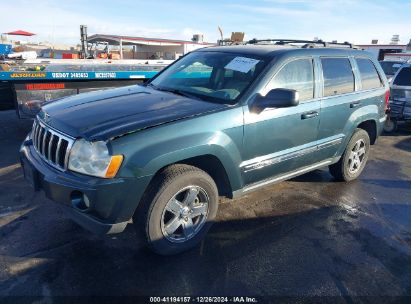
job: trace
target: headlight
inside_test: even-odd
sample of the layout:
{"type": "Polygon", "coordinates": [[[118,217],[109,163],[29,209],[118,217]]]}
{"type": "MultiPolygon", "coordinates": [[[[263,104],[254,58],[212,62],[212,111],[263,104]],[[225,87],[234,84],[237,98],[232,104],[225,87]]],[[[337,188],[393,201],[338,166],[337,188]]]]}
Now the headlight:
{"type": "Polygon", "coordinates": [[[68,167],[70,170],[88,175],[106,178],[111,178],[116,175],[121,165],[123,159],[123,155],[118,155],[110,156],[106,143],[101,141],[97,142],[89,142],[83,139],[80,139],[75,141],[70,151],[68,167]]]}

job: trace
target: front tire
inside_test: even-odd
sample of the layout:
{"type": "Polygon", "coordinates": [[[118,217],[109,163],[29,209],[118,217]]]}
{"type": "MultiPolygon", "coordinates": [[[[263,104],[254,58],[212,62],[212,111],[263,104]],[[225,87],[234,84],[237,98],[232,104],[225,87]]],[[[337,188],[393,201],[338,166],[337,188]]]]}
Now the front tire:
{"type": "Polygon", "coordinates": [[[330,166],[329,167],[329,171],[336,180],[349,182],[356,179],[362,172],[364,168],[369,156],[370,146],[370,139],[368,134],[365,130],[357,128],[354,133],[349,142],[342,156],[338,162],[330,166]]]}
{"type": "Polygon", "coordinates": [[[161,255],[170,255],[179,253],[190,249],[194,247],[202,240],[212,224],[216,216],[218,207],[218,192],[216,184],[210,176],[205,172],[195,167],[187,165],[178,164],[167,167],[155,176],[141,202],[142,206],[138,212],[136,220],[142,229],[149,247],[155,252],[161,255]]]}

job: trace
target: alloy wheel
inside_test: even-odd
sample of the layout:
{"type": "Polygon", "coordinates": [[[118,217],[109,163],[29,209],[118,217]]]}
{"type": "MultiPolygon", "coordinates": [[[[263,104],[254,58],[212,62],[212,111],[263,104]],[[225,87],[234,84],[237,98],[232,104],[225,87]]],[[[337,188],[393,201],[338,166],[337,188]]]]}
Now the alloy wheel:
{"type": "Polygon", "coordinates": [[[366,145],[363,139],[359,139],[355,144],[350,153],[348,162],[349,170],[350,174],[355,174],[359,169],[360,171],[361,166],[366,154],[366,145]]]}
{"type": "Polygon", "coordinates": [[[194,237],[199,232],[206,221],[208,213],[209,203],[209,198],[205,190],[198,186],[191,185],[180,190],[170,199],[166,205],[161,218],[161,228],[163,236],[168,240],[172,242],[179,243],[184,242],[194,237]]]}

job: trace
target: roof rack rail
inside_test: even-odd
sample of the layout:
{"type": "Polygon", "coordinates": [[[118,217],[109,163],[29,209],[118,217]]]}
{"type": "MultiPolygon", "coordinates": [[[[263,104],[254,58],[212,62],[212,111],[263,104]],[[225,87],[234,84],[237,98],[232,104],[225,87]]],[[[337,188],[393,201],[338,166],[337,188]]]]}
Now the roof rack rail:
{"type": "Polygon", "coordinates": [[[275,45],[283,45],[296,43],[300,43],[304,44],[301,48],[315,48],[319,46],[320,45],[323,47],[329,47],[334,45],[339,46],[345,46],[349,48],[358,48],[358,47],[348,42],[339,43],[337,42],[326,42],[322,40],[308,40],[288,39],[253,39],[246,42],[244,43],[247,44],[257,44],[265,42],[269,42],[275,45]]]}
{"type": "Polygon", "coordinates": [[[283,45],[293,43],[323,43],[323,41],[321,40],[316,41],[306,40],[288,39],[255,39],[255,38],[245,43],[248,44],[255,44],[263,42],[270,42],[277,45],[283,45]]]}

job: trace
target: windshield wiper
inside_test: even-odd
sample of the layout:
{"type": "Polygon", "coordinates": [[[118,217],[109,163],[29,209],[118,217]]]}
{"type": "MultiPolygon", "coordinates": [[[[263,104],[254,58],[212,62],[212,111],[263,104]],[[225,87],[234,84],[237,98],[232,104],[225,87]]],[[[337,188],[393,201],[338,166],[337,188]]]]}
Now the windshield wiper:
{"type": "Polygon", "coordinates": [[[161,91],[168,92],[181,96],[196,99],[200,100],[202,99],[197,96],[189,93],[178,89],[164,88],[156,87],[152,85],[151,86],[155,89],[161,91]]]}
{"type": "Polygon", "coordinates": [[[154,85],[151,83],[147,83],[143,85],[147,86],[145,87],[150,87],[157,90],[159,89],[154,85]]]}

